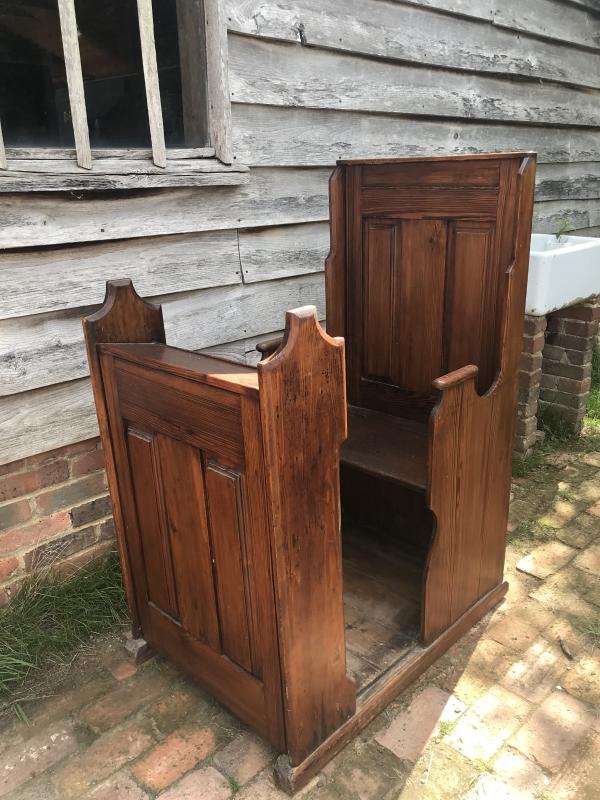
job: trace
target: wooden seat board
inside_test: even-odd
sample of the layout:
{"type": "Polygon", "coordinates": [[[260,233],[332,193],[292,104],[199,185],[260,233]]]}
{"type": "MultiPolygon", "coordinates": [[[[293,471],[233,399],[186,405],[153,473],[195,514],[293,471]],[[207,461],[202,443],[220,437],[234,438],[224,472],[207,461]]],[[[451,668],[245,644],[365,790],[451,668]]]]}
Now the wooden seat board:
{"type": "Polygon", "coordinates": [[[104,344],[99,347],[100,352],[108,353],[121,359],[203,383],[241,394],[256,394],[258,390],[258,376],[255,368],[207,355],[188,351],[175,347],[159,343],[136,343],[132,344],[104,344]]]}
{"type": "Polygon", "coordinates": [[[393,416],[356,407],[348,407],[348,437],[342,446],[340,456],[342,464],[351,466],[373,475],[395,481],[402,485],[423,491],[427,483],[427,449],[428,445],[426,425],[401,419],[393,416]]]}

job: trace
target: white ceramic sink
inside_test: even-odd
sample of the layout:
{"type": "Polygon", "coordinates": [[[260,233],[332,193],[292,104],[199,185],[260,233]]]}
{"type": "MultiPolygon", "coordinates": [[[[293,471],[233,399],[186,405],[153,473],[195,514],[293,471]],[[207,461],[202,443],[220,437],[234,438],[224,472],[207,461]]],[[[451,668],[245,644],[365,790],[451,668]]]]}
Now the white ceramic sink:
{"type": "Polygon", "coordinates": [[[559,240],[552,234],[532,234],[531,241],[526,307],[526,314],[540,316],[565,307],[583,302],[593,296],[600,294],[600,238],[569,236],[561,236],[559,240]]]}

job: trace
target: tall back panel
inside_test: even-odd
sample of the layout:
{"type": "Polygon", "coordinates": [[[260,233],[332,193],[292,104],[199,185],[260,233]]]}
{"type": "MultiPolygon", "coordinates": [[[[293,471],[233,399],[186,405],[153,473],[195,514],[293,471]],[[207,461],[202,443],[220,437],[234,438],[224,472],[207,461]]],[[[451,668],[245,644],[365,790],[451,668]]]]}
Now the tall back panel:
{"type": "Polygon", "coordinates": [[[343,190],[332,191],[332,224],[346,229],[343,234],[334,232],[334,248],[346,256],[332,261],[345,263],[345,275],[329,276],[327,317],[333,319],[333,333],[346,335],[349,403],[402,415],[425,416],[434,402],[432,380],[469,363],[479,366],[478,392],[488,391],[499,371],[506,277],[514,258],[514,236],[516,221],[516,181],[523,154],[341,163],[333,183],[343,184],[343,190]],[[341,304],[345,309],[344,318],[330,307],[341,304]]]}

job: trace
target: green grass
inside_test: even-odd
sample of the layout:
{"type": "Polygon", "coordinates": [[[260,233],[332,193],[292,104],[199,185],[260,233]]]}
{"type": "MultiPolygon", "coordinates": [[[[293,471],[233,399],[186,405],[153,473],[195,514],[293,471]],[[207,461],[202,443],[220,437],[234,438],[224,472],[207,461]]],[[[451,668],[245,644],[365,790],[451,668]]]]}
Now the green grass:
{"type": "Polygon", "coordinates": [[[596,347],[593,354],[592,367],[591,386],[583,432],[581,436],[574,433],[569,423],[562,419],[556,410],[550,407],[544,414],[540,414],[540,428],[544,431],[545,436],[543,444],[536,447],[526,456],[518,455],[513,456],[512,473],[514,478],[522,478],[543,467],[546,456],[556,451],[570,449],[574,446],[577,450],[590,451],[600,451],[600,347],[596,347]]]}
{"type": "Polygon", "coordinates": [[[453,732],[456,727],[458,720],[442,720],[439,725],[439,736],[444,737],[449,735],[453,732]]]}
{"type": "Polygon", "coordinates": [[[518,542],[528,542],[535,541],[542,542],[547,541],[555,535],[555,530],[549,527],[540,524],[534,521],[529,521],[521,524],[516,528],[510,536],[510,541],[515,543],[518,542]]]}
{"type": "Polygon", "coordinates": [[[588,621],[580,621],[576,626],[578,630],[591,640],[592,646],[596,649],[600,649],[600,620],[592,619],[588,621]]]}
{"type": "Polygon", "coordinates": [[[595,347],[592,360],[592,379],[590,393],[588,401],[587,416],[590,420],[600,421],[600,347],[595,347]]]}
{"type": "Polygon", "coordinates": [[[512,474],[514,478],[521,478],[525,477],[532,472],[540,468],[543,464],[545,456],[547,453],[545,446],[537,446],[526,455],[513,455],[512,466],[512,474]]]}
{"type": "MultiPolygon", "coordinates": [[[[0,611],[0,701],[10,704],[24,685],[30,683],[40,672],[69,661],[80,646],[94,636],[104,634],[126,619],[127,609],[118,557],[114,552],[105,558],[63,580],[48,573],[29,578],[13,601],[0,611]]],[[[19,714],[19,706],[15,704],[15,710],[19,714]]]]}

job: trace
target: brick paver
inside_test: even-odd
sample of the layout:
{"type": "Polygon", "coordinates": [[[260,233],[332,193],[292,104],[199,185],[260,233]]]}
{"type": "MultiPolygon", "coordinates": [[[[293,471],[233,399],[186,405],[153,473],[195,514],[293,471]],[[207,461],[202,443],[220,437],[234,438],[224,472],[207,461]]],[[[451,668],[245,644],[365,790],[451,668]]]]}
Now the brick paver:
{"type": "Polygon", "coordinates": [[[527,555],[522,558],[516,565],[518,570],[539,578],[545,578],[554,573],[567,563],[573,559],[577,552],[574,548],[570,547],[559,541],[554,541],[539,546],[534,549],[527,555]]]}
{"type": "Polygon", "coordinates": [[[600,576],[600,544],[590,546],[586,549],[575,559],[574,564],[577,567],[596,576],[600,576]]]}
{"type": "Polygon", "coordinates": [[[135,721],[104,734],[88,748],[70,760],[56,775],[56,783],[63,800],[73,800],[86,792],[94,785],[118,770],[126,763],[136,758],[153,744],[152,738],[135,721]]]}
{"type": "Polygon", "coordinates": [[[222,774],[212,767],[208,767],[196,771],[187,776],[176,785],[160,796],[162,800],[228,800],[232,793],[232,786],[222,774]]]}
{"type": "Polygon", "coordinates": [[[149,800],[149,794],[137,784],[131,775],[126,772],[120,772],[100,784],[86,794],[84,800],[149,800]]]}
{"type": "Polygon", "coordinates": [[[501,681],[501,685],[516,694],[533,703],[540,703],[553,689],[568,665],[568,660],[558,645],[551,643],[540,637],[523,653],[522,657],[513,664],[501,681]]]}
{"type": "Polygon", "coordinates": [[[4,797],[12,790],[53,766],[77,749],[77,745],[72,724],[54,724],[23,744],[18,744],[5,750],[0,757],[0,797],[4,797]]]}
{"type": "Polygon", "coordinates": [[[439,732],[441,723],[445,722],[453,724],[458,720],[465,708],[465,704],[443,691],[435,687],[428,687],[416,697],[407,710],[400,712],[392,721],[385,731],[376,736],[376,741],[391,751],[399,758],[414,762],[418,759],[428,741],[439,732]]]}
{"type": "MultiPolygon", "coordinates": [[[[548,456],[544,473],[515,481],[506,569],[510,589],[505,603],[459,642],[296,795],[302,800],[600,800],[600,661],[597,624],[600,617],[600,454],[569,451],[548,456]]],[[[274,750],[173,667],[157,657],[135,668],[115,640],[108,649],[100,643],[97,657],[86,656],[85,667],[65,690],[24,705],[30,722],[0,721],[0,799],[10,800],[284,800],[287,796],[273,782],[274,750]]],[[[98,455],[81,454],[79,481],[96,472],[98,455]]],[[[39,532],[23,507],[17,535],[38,538],[39,532]]],[[[65,523],[61,509],[48,518],[59,532],[65,523]]]]}
{"type": "Polygon", "coordinates": [[[539,637],[539,628],[530,622],[521,618],[515,614],[507,618],[504,618],[493,624],[488,630],[487,635],[495,641],[505,646],[518,651],[524,650],[530,646],[539,637]]]}
{"type": "Polygon", "coordinates": [[[600,655],[590,655],[582,658],[565,676],[562,681],[562,686],[573,696],[589,704],[600,712],[600,655]]]}
{"type": "Polygon", "coordinates": [[[132,767],[132,772],[141,784],[156,792],[168,787],[212,753],[216,746],[216,735],[210,728],[198,729],[188,727],[171,734],[167,739],[155,747],[132,767]]]}
{"type": "Polygon", "coordinates": [[[555,692],[538,707],[527,722],[511,740],[513,745],[525,755],[534,760],[541,766],[551,772],[557,772],[565,761],[569,753],[590,729],[592,722],[592,716],[589,708],[579,701],[563,692],[555,692]]]}
{"type": "Polygon", "coordinates": [[[459,721],[449,739],[450,744],[469,759],[476,761],[480,760],[487,762],[494,756],[504,743],[519,727],[529,715],[531,708],[529,703],[499,686],[495,686],[475,703],[472,707],[459,721]]]}
{"type": "Polygon", "coordinates": [[[223,772],[234,779],[239,785],[243,785],[256,776],[276,755],[272,749],[256,735],[249,733],[243,733],[216,754],[215,759],[215,764],[223,772]]]}
{"type": "Polygon", "coordinates": [[[515,800],[529,800],[533,792],[540,794],[546,789],[550,782],[550,778],[546,774],[542,768],[512,748],[506,747],[493,763],[493,771],[503,782],[511,796],[515,796],[515,800]]]}
{"type": "Polygon", "coordinates": [[[97,730],[107,730],[124,720],[134,711],[161,694],[166,690],[167,684],[161,675],[146,671],[139,676],[119,686],[86,708],[81,715],[82,722],[97,730]]]}

